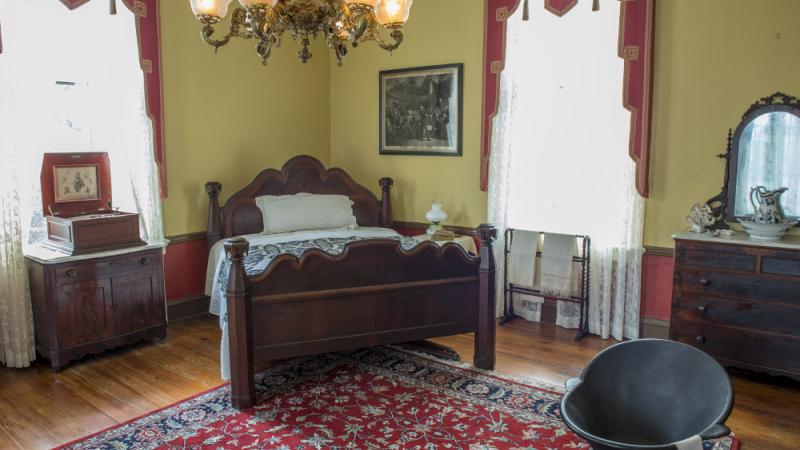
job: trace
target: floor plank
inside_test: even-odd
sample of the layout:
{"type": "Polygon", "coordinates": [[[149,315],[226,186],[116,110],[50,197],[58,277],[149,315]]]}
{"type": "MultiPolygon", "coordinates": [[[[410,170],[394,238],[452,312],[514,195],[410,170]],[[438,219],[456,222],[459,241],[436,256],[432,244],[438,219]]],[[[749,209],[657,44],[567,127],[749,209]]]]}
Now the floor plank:
{"type": "MultiPolygon", "coordinates": [[[[50,448],[113,425],[127,421],[221,384],[219,376],[219,330],[216,318],[204,316],[171,324],[167,343],[155,346],[144,344],[113,351],[72,364],[59,373],[52,373],[44,363],[38,363],[28,369],[0,369],[0,449],[13,448],[29,449],[50,448]]],[[[577,376],[588,361],[599,351],[614,343],[591,336],[577,343],[573,341],[574,333],[551,325],[531,324],[516,319],[497,330],[497,369],[501,372],[561,386],[566,379],[577,376]]],[[[737,404],[728,423],[744,441],[743,449],[800,449],[800,385],[737,375],[734,379],[737,404]]],[[[460,335],[433,340],[457,350],[469,362],[473,351],[473,335],[460,335]]]]}

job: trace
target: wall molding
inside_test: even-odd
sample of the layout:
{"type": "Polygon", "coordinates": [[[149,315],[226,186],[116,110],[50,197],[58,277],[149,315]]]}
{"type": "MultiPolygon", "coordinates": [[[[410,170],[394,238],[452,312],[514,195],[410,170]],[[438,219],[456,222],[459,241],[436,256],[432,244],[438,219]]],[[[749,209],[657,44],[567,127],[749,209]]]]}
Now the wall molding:
{"type": "Polygon", "coordinates": [[[199,231],[201,232],[196,232],[170,236],[165,237],[169,242],[169,244],[176,244],[200,240],[206,240],[206,231],[199,231]]]}
{"type": "MultiPolygon", "coordinates": [[[[403,221],[393,221],[393,228],[413,230],[420,230],[424,232],[430,224],[421,222],[403,221]]],[[[443,225],[444,229],[448,230],[460,235],[477,236],[478,232],[476,228],[450,225],[443,225]]]]}
{"type": "Polygon", "coordinates": [[[650,246],[646,245],[644,246],[645,252],[643,253],[647,256],[654,256],[667,257],[674,258],[674,248],[670,247],[650,246]]]}

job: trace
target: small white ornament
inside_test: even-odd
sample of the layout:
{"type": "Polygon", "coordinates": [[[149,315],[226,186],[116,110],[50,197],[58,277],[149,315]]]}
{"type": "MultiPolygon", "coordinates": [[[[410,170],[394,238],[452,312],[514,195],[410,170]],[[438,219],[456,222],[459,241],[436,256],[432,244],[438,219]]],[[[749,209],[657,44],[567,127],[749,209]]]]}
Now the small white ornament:
{"type": "Polygon", "coordinates": [[[715,222],[711,207],[706,203],[702,204],[703,205],[697,204],[693,205],[689,213],[686,217],[687,223],[691,226],[690,230],[691,232],[702,233],[706,232],[706,227],[713,225],[715,222]]]}

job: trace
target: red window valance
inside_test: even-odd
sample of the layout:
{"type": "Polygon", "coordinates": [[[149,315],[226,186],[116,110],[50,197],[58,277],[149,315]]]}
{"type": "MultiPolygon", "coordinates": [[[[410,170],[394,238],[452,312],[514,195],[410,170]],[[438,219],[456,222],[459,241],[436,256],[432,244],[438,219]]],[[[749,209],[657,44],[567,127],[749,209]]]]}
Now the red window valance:
{"type": "MultiPolygon", "coordinates": [[[[620,31],[618,53],[625,60],[623,96],[623,106],[631,112],[631,122],[629,144],[629,154],[636,165],[636,189],[645,198],[649,193],[650,134],[652,110],[653,45],[654,30],[655,0],[621,0],[620,5],[620,31]]],[[[523,0],[486,0],[484,51],[484,91],[482,121],[482,140],[480,178],[480,188],[487,191],[491,146],[492,121],[499,107],[499,88],[500,76],[505,64],[506,21],[521,4],[523,0]]],[[[566,14],[576,5],[578,0],[545,0],[545,9],[559,16],[566,14]]],[[[531,26],[535,26],[535,17],[531,26]]]]}
{"type": "MultiPolygon", "coordinates": [[[[166,163],[164,145],[164,130],[161,57],[160,53],[159,0],[119,0],[135,14],[140,56],[140,66],[144,74],[146,106],[153,125],[154,157],[159,168],[160,186],[162,196],[166,196],[167,191],[166,174],[166,163]]],[[[59,0],[67,7],[72,10],[89,2],[91,0],[59,0]]],[[[0,52],[2,52],[2,47],[0,43],[0,52]]]]}

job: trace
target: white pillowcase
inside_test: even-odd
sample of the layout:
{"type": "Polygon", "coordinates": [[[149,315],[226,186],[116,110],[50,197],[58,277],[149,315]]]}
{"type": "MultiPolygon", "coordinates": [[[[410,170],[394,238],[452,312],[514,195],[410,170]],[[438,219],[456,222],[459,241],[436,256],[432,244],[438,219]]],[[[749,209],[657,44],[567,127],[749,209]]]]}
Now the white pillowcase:
{"type": "Polygon", "coordinates": [[[339,195],[319,195],[307,193],[301,193],[292,195],[273,196],[269,195],[257,197],[255,202],[262,214],[264,228],[263,233],[268,234],[289,232],[303,230],[350,229],[357,228],[357,223],[352,208],[353,203],[347,196],[339,195]]]}

